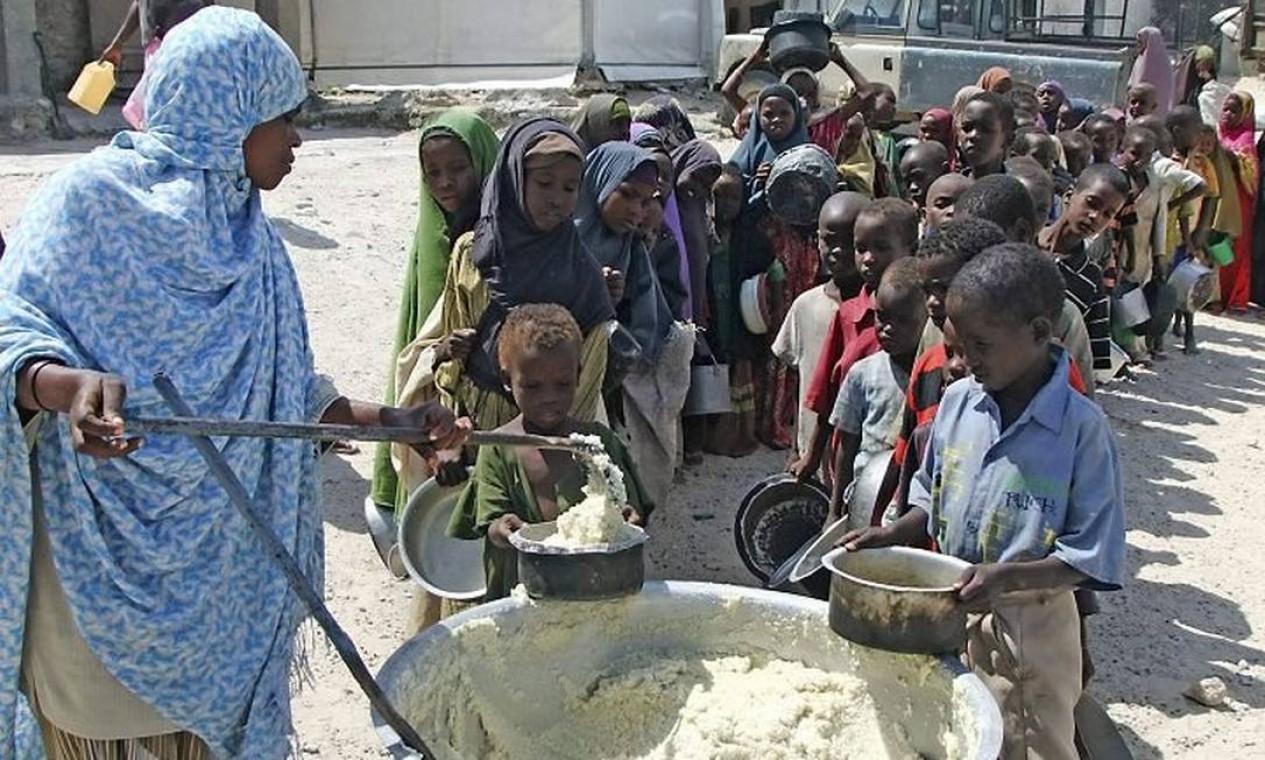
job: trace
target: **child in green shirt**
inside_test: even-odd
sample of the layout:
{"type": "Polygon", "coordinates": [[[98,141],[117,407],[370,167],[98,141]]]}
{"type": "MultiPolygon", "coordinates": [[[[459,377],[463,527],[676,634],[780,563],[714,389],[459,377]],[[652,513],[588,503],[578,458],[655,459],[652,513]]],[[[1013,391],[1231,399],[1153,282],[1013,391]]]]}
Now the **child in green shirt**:
{"type": "MultiPolygon", "coordinates": [[[[631,523],[644,526],[653,506],[648,500],[626,447],[612,431],[599,423],[580,423],[569,415],[577,388],[582,337],[578,325],[565,307],[549,304],[526,304],[513,309],[504,322],[499,339],[498,359],[503,377],[521,413],[501,428],[499,432],[567,437],[574,433],[599,436],[610,458],[624,472],[628,503],[625,518],[631,523]]],[[[483,446],[479,451],[473,474],[463,491],[448,528],[449,535],[466,539],[484,539],[484,562],[488,601],[507,596],[518,582],[516,553],[507,540],[512,533],[526,524],[550,521],[585,498],[581,489],[587,482],[587,473],[569,452],[510,446],[483,446]]]]}

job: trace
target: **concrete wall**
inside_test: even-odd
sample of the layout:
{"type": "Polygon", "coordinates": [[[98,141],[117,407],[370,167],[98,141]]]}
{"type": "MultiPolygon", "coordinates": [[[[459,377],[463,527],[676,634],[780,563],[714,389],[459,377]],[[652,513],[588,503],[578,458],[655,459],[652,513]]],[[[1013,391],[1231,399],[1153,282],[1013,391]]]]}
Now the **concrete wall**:
{"type": "Polygon", "coordinates": [[[260,8],[276,18],[279,31],[295,48],[306,69],[314,71],[317,86],[469,84],[501,80],[548,79],[571,76],[579,64],[595,63],[612,79],[670,79],[705,75],[723,30],[723,0],[499,0],[376,0],[372,3],[354,3],[343,0],[260,0],[260,8]]]}
{"type": "Polygon", "coordinates": [[[88,0],[35,0],[37,22],[45,55],[46,68],[45,73],[49,87],[58,92],[69,89],[78,75],[84,62],[94,55],[90,50],[90,38],[88,0]]]}
{"type": "MultiPolygon", "coordinates": [[[[113,39],[126,14],[132,0],[81,0],[88,5],[88,22],[90,30],[89,43],[90,56],[97,56],[113,39]]],[[[143,67],[143,50],[138,36],[134,37],[124,51],[124,60],[119,78],[124,84],[129,84],[136,79],[143,67]]],[[[255,0],[218,0],[218,4],[255,10],[255,0]]],[[[84,61],[80,61],[79,66],[82,67],[84,61]]],[[[6,4],[12,0],[5,0],[6,4]]]]}
{"type": "Polygon", "coordinates": [[[4,94],[15,96],[39,96],[41,92],[39,55],[32,36],[37,27],[37,18],[34,0],[3,0],[3,29],[5,60],[4,94]]]}

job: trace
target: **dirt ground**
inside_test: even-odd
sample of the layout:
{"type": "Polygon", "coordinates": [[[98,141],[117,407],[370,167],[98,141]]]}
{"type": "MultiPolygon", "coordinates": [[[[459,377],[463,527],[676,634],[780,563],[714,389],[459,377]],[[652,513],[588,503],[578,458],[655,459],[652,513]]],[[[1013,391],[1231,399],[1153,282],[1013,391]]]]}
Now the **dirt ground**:
{"type": "MultiPolygon", "coordinates": [[[[1265,462],[1265,362],[1265,324],[1255,319],[1200,317],[1204,352],[1196,357],[1174,356],[1134,384],[1109,388],[1101,397],[1111,417],[1124,464],[1128,510],[1128,585],[1123,591],[1103,596],[1103,613],[1090,621],[1099,674],[1089,689],[1110,711],[1138,758],[1265,757],[1265,597],[1260,580],[1265,523],[1255,512],[1265,462]],[[1236,707],[1210,710],[1181,697],[1183,689],[1198,678],[1216,675],[1227,683],[1236,707]]],[[[264,202],[292,251],[303,284],[318,366],[350,396],[374,399],[381,393],[404,259],[414,229],[418,179],[415,136],[316,131],[308,134],[292,176],[264,202]]],[[[371,450],[327,460],[324,471],[329,604],[374,669],[399,645],[413,587],[388,578],[366,535],[360,505],[368,490],[371,450]]],[[[650,554],[652,576],[753,584],[733,547],[733,513],[748,485],[783,465],[784,454],[764,452],[742,460],[712,458],[687,472],[653,527],[650,554]]],[[[295,714],[304,754],[340,758],[381,757],[363,698],[331,648],[319,646],[312,654],[313,683],[296,699],[295,714]]],[[[49,174],[92,146],[79,142],[34,144],[0,150],[0,229],[10,229],[27,198],[49,174]]]]}

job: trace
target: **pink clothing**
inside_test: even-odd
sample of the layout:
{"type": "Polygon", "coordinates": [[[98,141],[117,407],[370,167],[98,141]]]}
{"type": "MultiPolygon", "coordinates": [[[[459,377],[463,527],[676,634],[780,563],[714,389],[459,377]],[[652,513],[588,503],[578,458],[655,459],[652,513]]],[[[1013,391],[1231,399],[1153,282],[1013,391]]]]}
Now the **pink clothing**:
{"type": "Polygon", "coordinates": [[[1158,113],[1163,114],[1171,109],[1174,89],[1174,75],[1164,39],[1160,30],[1154,27],[1145,27],[1138,32],[1138,38],[1144,48],[1135,61],[1129,81],[1130,86],[1142,83],[1152,84],[1156,89],[1157,93],[1158,113]]]}
{"type": "Polygon", "coordinates": [[[144,70],[137,84],[133,89],[122,110],[124,117],[134,130],[142,132],[145,128],[144,103],[148,73],[152,59],[157,53],[161,45],[161,39],[154,36],[144,48],[144,70]]]}

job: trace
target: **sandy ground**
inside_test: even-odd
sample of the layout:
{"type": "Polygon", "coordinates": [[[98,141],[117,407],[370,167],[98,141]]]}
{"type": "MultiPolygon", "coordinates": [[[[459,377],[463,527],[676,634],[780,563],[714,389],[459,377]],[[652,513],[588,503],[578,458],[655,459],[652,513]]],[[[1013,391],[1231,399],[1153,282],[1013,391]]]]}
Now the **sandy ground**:
{"type": "MultiPolygon", "coordinates": [[[[1090,688],[1118,723],[1139,758],[1265,757],[1265,598],[1260,581],[1265,524],[1257,515],[1260,473],[1265,472],[1265,367],[1259,359],[1265,346],[1265,325],[1256,320],[1200,317],[1204,352],[1196,357],[1176,356],[1132,385],[1113,387],[1101,399],[1114,424],[1127,478],[1129,542],[1127,588],[1103,597],[1104,612],[1090,622],[1099,675],[1090,688]],[[1189,682],[1214,674],[1225,680],[1240,710],[1203,708],[1180,696],[1189,682]]],[[[414,229],[417,185],[415,136],[313,131],[301,151],[294,174],[265,203],[289,244],[303,283],[317,362],[350,395],[374,400],[381,391],[405,253],[414,229]]],[[[328,460],[324,470],[329,604],[374,669],[399,645],[413,587],[387,577],[365,533],[360,504],[368,490],[371,450],[328,460]]],[[[733,548],[733,512],[749,484],[782,466],[784,455],[764,452],[740,461],[713,458],[685,473],[669,504],[660,510],[649,549],[653,576],[753,584],[733,548]]],[[[339,758],[380,757],[365,701],[331,648],[320,646],[312,654],[313,683],[297,699],[294,711],[304,753],[339,758]]],[[[48,174],[92,146],[87,143],[44,143],[0,150],[0,228],[10,228],[28,197],[48,174]]]]}

